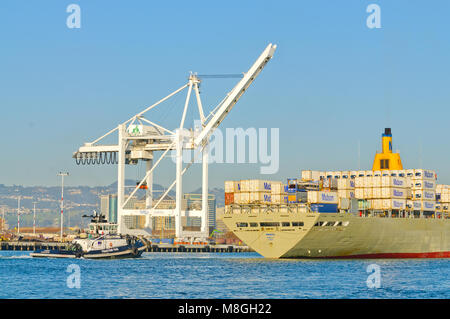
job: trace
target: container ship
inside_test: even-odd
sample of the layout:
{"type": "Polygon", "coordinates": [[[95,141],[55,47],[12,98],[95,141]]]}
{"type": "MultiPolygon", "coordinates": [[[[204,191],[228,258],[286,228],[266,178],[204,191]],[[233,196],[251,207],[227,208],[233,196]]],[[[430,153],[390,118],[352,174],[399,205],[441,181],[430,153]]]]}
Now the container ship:
{"type": "Polygon", "coordinates": [[[392,131],[387,127],[382,135],[382,151],[376,153],[371,171],[321,171],[303,170],[299,178],[287,179],[287,184],[280,181],[251,180],[225,181],[225,210],[223,220],[227,227],[247,245],[263,256],[269,258],[450,258],[450,221],[449,217],[450,185],[437,184],[436,171],[427,169],[403,169],[400,154],[392,152],[392,131]]]}

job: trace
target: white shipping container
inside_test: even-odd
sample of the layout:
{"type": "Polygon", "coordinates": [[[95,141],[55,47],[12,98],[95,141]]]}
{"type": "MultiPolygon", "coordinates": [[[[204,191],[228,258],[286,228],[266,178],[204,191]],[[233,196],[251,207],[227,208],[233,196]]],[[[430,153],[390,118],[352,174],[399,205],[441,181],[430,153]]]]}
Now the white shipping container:
{"type": "Polygon", "coordinates": [[[395,177],[399,177],[398,173],[400,172],[397,170],[390,170],[390,176],[395,177]]]}
{"type": "Polygon", "coordinates": [[[272,181],[271,184],[271,193],[274,194],[281,193],[282,191],[282,187],[283,183],[280,181],[272,181]]]}
{"type": "Polygon", "coordinates": [[[373,176],[366,176],[364,179],[364,187],[373,187],[373,176]]]}
{"type": "Polygon", "coordinates": [[[373,175],[373,171],[371,170],[366,170],[365,172],[364,170],[364,175],[367,177],[372,177],[373,175]]]}
{"type": "Polygon", "coordinates": [[[285,194],[287,191],[287,184],[283,184],[282,182],[272,182],[272,188],[271,193],[274,194],[285,194]]]}
{"type": "Polygon", "coordinates": [[[419,211],[422,210],[422,206],[421,201],[412,200],[414,201],[412,201],[413,203],[413,210],[419,211]]]}
{"type": "Polygon", "coordinates": [[[271,201],[271,193],[267,192],[250,192],[250,202],[253,203],[270,203],[271,201]]]}
{"type": "Polygon", "coordinates": [[[279,204],[286,203],[287,201],[287,197],[288,195],[277,194],[273,194],[271,195],[272,203],[279,204]]]}
{"type": "Polygon", "coordinates": [[[406,176],[407,177],[413,178],[414,176],[414,169],[407,169],[409,170],[405,170],[406,176]]]}
{"type": "Polygon", "coordinates": [[[372,199],[373,197],[373,189],[370,187],[365,187],[364,190],[364,198],[368,199],[372,199]]]}
{"type": "Polygon", "coordinates": [[[313,191],[308,191],[307,198],[308,202],[311,203],[325,203],[338,204],[338,194],[337,192],[333,192],[313,191]]]}
{"type": "Polygon", "coordinates": [[[379,176],[374,176],[372,179],[372,187],[381,187],[382,185],[382,179],[381,175],[379,176]]]}
{"type": "Polygon", "coordinates": [[[407,190],[403,188],[396,188],[391,187],[387,188],[382,188],[382,194],[381,198],[388,199],[392,198],[401,199],[406,199],[407,197],[407,190]]]}
{"type": "Polygon", "coordinates": [[[241,180],[240,182],[241,188],[241,192],[249,192],[250,190],[250,181],[248,180],[241,180]]]}
{"type": "Polygon", "coordinates": [[[381,199],[373,199],[371,205],[372,209],[378,210],[382,210],[383,208],[383,200],[381,199]]]}
{"type": "Polygon", "coordinates": [[[315,182],[316,181],[320,180],[320,173],[322,172],[318,171],[312,171],[312,178],[315,182]]]}
{"type": "Polygon", "coordinates": [[[425,211],[433,211],[435,210],[436,202],[434,201],[421,201],[422,206],[422,210],[425,211]]]}
{"type": "Polygon", "coordinates": [[[340,209],[344,209],[346,210],[350,209],[350,199],[348,198],[339,198],[338,208],[340,209]]]}
{"type": "Polygon", "coordinates": [[[383,199],[382,202],[382,209],[393,210],[391,209],[398,210],[402,210],[406,209],[406,200],[404,199],[383,199]]]}
{"type": "Polygon", "coordinates": [[[412,188],[413,186],[413,179],[410,177],[405,177],[406,181],[406,187],[408,188],[412,188]]]}
{"type": "Polygon", "coordinates": [[[436,195],[434,191],[422,190],[417,190],[413,192],[413,199],[417,200],[434,201],[436,200],[436,195]]]}
{"type": "Polygon", "coordinates": [[[382,178],[384,176],[390,176],[390,171],[388,170],[382,170],[381,174],[382,178]]]}
{"type": "Polygon", "coordinates": [[[234,203],[238,204],[242,204],[241,201],[241,193],[234,193],[233,198],[234,203]]]}
{"type": "Polygon", "coordinates": [[[301,172],[301,176],[302,180],[306,181],[313,180],[312,175],[312,171],[310,170],[304,170],[301,172]]]}
{"type": "Polygon", "coordinates": [[[381,171],[373,171],[373,176],[376,177],[380,177],[381,175],[381,171]]]}
{"type": "Polygon", "coordinates": [[[263,180],[250,180],[250,192],[271,192],[271,181],[263,180]]]}
{"type": "Polygon", "coordinates": [[[414,169],[414,175],[413,179],[418,180],[431,180],[435,181],[436,179],[436,175],[435,171],[431,170],[423,169],[414,169]]]}
{"type": "Polygon", "coordinates": [[[413,200],[413,209],[417,211],[434,211],[436,206],[436,202],[434,201],[427,201],[417,200],[413,200]]]}
{"type": "Polygon", "coordinates": [[[355,187],[355,180],[351,179],[339,179],[337,182],[337,186],[338,190],[354,189],[355,187]]]}
{"type": "Polygon", "coordinates": [[[355,198],[355,191],[353,190],[344,189],[342,190],[338,190],[338,197],[341,198],[355,198]]]}
{"type": "Polygon", "coordinates": [[[382,188],[380,187],[374,187],[373,190],[373,198],[375,199],[379,199],[383,198],[382,195],[382,188]]]}
{"type": "Polygon", "coordinates": [[[410,186],[407,183],[407,179],[403,177],[383,176],[381,179],[381,185],[382,187],[386,187],[405,188],[410,186]]]}
{"type": "Polygon", "coordinates": [[[436,182],[433,180],[413,180],[413,187],[412,185],[413,190],[430,190],[435,191],[436,186],[436,182]]]}
{"type": "Polygon", "coordinates": [[[355,188],[355,198],[359,199],[363,199],[365,198],[364,195],[364,188],[355,188]]]}
{"type": "Polygon", "coordinates": [[[359,176],[355,178],[355,187],[360,188],[364,187],[364,183],[365,177],[361,177],[359,176]]]}
{"type": "Polygon", "coordinates": [[[225,191],[226,193],[230,193],[234,192],[234,181],[225,181],[224,185],[225,187],[225,191]]]}
{"type": "Polygon", "coordinates": [[[348,171],[341,171],[341,178],[345,179],[349,179],[350,177],[350,172],[348,171]]]}
{"type": "Polygon", "coordinates": [[[250,193],[248,192],[243,192],[239,193],[235,193],[235,202],[239,204],[246,204],[250,203],[250,193]]]}

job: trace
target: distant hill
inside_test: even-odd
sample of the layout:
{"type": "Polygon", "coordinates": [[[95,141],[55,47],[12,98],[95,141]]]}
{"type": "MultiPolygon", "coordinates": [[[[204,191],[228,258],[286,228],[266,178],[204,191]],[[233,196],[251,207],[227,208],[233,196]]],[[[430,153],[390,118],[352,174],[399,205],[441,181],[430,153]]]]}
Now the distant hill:
{"type": "MultiPolygon", "coordinates": [[[[17,214],[18,196],[21,198],[20,204],[21,208],[21,224],[23,227],[32,226],[32,222],[33,202],[36,202],[36,208],[38,224],[42,227],[57,227],[60,220],[60,209],[61,187],[55,186],[51,187],[37,186],[24,186],[18,185],[6,186],[0,183],[0,206],[5,207],[6,219],[12,229],[17,223],[17,214]]],[[[68,220],[70,215],[79,225],[82,214],[89,214],[94,210],[100,210],[100,196],[108,194],[117,194],[117,181],[109,185],[93,187],[85,186],[70,186],[64,187],[64,210],[68,220]]],[[[215,195],[217,206],[224,206],[224,190],[219,188],[212,188],[209,193],[215,195]]],[[[153,184],[154,196],[156,197],[162,194],[167,188],[159,184],[153,184]]],[[[132,180],[126,180],[125,186],[136,186],[136,181],[132,180]]],[[[144,189],[137,192],[138,198],[144,197],[145,193],[144,189]]],[[[173,189],[168,194],[173,197],[176,195],[173,189]]],[[[201,194],[201,188],[190,193],[197,193],[201,194]]]]}

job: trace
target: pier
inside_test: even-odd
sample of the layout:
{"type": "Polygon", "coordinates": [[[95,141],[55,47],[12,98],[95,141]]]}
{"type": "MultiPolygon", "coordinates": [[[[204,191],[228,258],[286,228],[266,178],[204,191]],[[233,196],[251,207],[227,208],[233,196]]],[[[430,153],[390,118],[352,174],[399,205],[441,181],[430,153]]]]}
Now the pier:
{"type": "MultiPolygon", "coordinates": [[[[146,252],[168,252],[209,253],[232,253],[249,252],[253,251],[248,246],[226,245],[184,245],[162,244],[152,244],[147,246],[146,252]]],[[[56,249],[66,249],[70,243],[50,242],[32,242],[10,241],[0,241],[0,251],[33,251],[39,249],[47,249],[51,250],[56,249]]]]}

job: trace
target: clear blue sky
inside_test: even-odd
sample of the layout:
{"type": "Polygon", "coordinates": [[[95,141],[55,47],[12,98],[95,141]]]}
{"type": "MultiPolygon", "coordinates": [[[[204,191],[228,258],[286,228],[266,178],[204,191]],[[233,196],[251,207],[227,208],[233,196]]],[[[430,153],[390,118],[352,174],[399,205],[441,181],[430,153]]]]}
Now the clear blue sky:
{"type": "MultiPolygon", "coordinates": [[[[67,180],[68,185],[106,185],[117,179],[114,167],[78,168],[71,156],[82,143],[92,140],[183,84],[189,71],[214,74],[245,72],[269,41],[279,45],[275,56],[223,123],[222,127],[280,128],[280,171],[268,179],[281,179],[298,176],[301,169],[333,170],[358,168],[358,141],[361,146],[361,169],[370,169],[375,151],[381,149],[380,136],[384,127],[393,127],[394,149],[400,150],[405,168],[425,167],[437,170],[440,182],[450,184],[450,89],[449,1],[200,1],[98,1],[74,0],[35,1],[1,0],[0,5],[0,127],[1,131],[0,184],[58,185],[56,173],[64,168],[72,174],[67,180]],[[71,2],[81,6],[81,29],[68,29],[66,8],[71,2]],[[381,6],[381,29],[368,29],[366,8],[371,2],[381,6]]],[[[259,165],[216,164],[210,166],[210,185],[223,187],[223,180],[259,177],[259,165]]],[[[234,84],[231,80],[211,80],[202,86],[206,109],[211,109],[234,84]]],[[[168,185],[174,173],[167,162],[165,170],[155,176],[155,182],[168,185]]],[[[186,185],[188,189],[199,187],[199,179],[189,176],[186,185]]],[[[181,111],[182,97],[171,107],[181,111]]],[[[138,177],[134,171],[129,177],[138,177]]]]}

